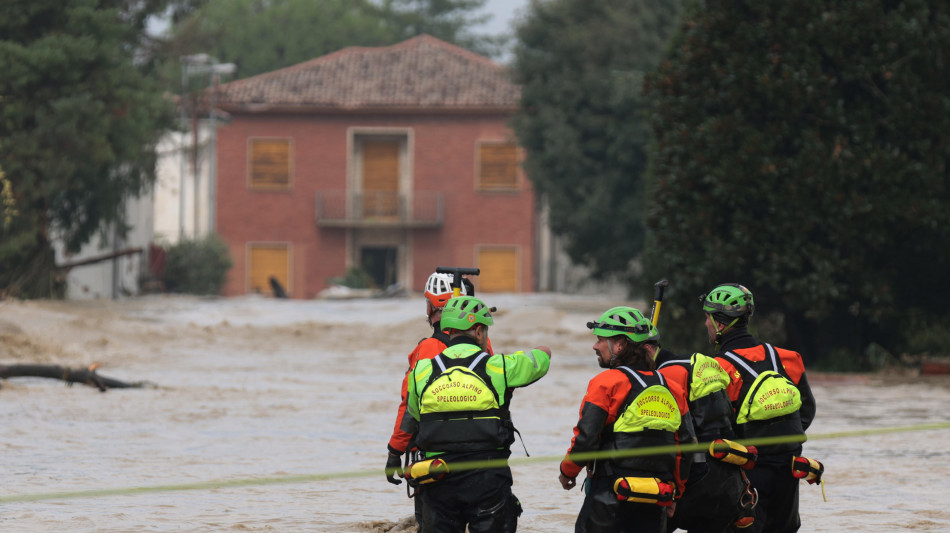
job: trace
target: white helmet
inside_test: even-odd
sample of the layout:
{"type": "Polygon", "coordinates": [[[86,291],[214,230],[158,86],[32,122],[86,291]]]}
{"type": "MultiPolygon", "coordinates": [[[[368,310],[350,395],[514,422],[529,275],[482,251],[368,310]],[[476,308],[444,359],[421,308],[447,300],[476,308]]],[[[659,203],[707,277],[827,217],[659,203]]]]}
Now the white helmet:
{"type": "MultiPolygon", "coordinates": [[[[429,277],[426,283],[424,296],[431,304],[433,308],[441,309],[452,296],[453,292],[452,283],[454,279],[453,274],[443,273],[432,273],[429,277]]],[[[460,295],[468,295],[465,283],[460,284],[460,295]]]]}

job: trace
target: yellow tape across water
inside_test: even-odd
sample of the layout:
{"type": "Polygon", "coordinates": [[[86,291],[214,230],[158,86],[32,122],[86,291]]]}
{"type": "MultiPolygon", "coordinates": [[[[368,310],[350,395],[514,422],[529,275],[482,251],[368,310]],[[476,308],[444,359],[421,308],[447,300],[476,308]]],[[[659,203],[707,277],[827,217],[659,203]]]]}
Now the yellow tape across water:
{"type": "MultiPolygon", "coordinates": [[[[29,502],[86,498],[196,490],[207,490],[279,484],[304,483],[337,479],[347,479],[382,475],[383,468],[373,470],[251,478],[193,483],[56,492],[0,496],[0,503],[29,502]]],[[[685,453],[708,450],[710,442],[677,446],[666,446],[617,451],[584,453],[571,455],[571,459],[584,463],[596,459],[642,456],[667,453],[678,450],[685,453]]],[[[950,429],[950,422],[904,426],[808,435],[808,441],[849,438],[905,432],[950,429]]],[[[501,467],[509,465],[549,462],[560,462],[564,456],[546,456],[451,463],[452,472],[476,469],[501,467]]],[[[736,440],[742,444],[755,446],[802,441],[802,436],[787,436],[761,439],[736,440]]]]}

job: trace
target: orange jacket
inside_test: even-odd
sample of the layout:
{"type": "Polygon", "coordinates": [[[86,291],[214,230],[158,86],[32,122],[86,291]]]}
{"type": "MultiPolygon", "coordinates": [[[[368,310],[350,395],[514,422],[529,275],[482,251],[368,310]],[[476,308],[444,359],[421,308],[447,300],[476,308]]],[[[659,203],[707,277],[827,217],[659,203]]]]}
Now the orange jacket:
{"type": "MultiPolygon", "coordinates": [[[[630,380],[621,369],[607,369],[595,376],[589,383],[586,394],[581,404],[579,421],[574,428],[574,434],[568,454],[599,451],[602,431],[609,427],[616,421],[632,387],[630,380]]],[[[666,379],[666,383],[676,400],[682,416],[686,418],[688,411],[686,392],[679,380],[666,379]]],[[[588,463],[579,464],[565,457],[560,466],[561,473],[573,480],[588,463]]],[[[681,494],[683,488],[679,473],[678,471],[676,475],[681,494]]],[[[654,372],[640,372],[651,376],[654,372]]],[[[668,377],[663,372],[664,378],[668,377]]]]}

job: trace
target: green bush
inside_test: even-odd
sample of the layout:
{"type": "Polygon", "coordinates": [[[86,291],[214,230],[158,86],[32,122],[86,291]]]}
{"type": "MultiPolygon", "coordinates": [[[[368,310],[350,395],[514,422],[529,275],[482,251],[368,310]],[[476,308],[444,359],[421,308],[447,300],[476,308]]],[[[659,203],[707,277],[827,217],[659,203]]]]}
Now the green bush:
{"type": "Polygon", "coordinates": [[[333,277],[328,280],[331,285],[341,285],[347,287],[356,289],[375,288],[375,284],[369,274],[362,268],[358,266],[352,266],[347,268],[344,276],[333,277]]]}
{"type": "Polygon", "coordinates": [[[226,274],[233,264],[226,244],[216,235],[212,234],[202,239],[185,240],[167,249],[163,281],[167,292],[203,295],[219,295],[226,280],[226,274]]]}
{"type": "Polygon", "coordinates": [[[912,311],[908,313],[908,320],[904,321],[903,335],[907,352],[915,355],[926,354],[936,356],[950,356],[950,316],[933,316],[917,311],[912,311]]]}

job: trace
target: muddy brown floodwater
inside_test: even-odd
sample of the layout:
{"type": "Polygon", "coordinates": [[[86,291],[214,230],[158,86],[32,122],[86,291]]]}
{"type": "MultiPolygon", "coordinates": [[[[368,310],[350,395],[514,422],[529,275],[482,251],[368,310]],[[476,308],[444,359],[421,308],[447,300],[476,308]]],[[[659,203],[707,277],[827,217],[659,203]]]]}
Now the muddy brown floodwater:
{"type": "MultiPolygon", "coordinates": [[[[412,506],[403,489],[386,483],[382,471],[408,352],[426,332],[421,298],[300,302],[257,298],[213,299],[152,297],[115,302],[0,302],[0,364],[34,363],[76,366],[100,363],[99,373],[125,381],[153,381],[153,388],[100,392],[47,379],[19,378],[0,382],[0,449],[4,465],[0,488],[0,532],[265,531],[358,532],[408,532],[412,506]]],[[[950,422],[950,378],[903,375],[809,375],[819,406],[805,454],[824,461],[827,503],[817,486],[801,485],[802,531],[950,531],[950,429],[839,437],[852,432],[950,422]]],[[[538,383],[516,392],[511,412],[532,458],[526,460],[520,443],[513,446],[515,491],[525,506],[519,532],[570,532],[582,498],[579,490],[563,491],[558,482],[558,461],[567,448],[587,382],[598,370],[585,323],[610,306],[626,303],[596,297],[485,294],[485,301],[500,308],[490,335],[496,351],[511,351],[544,343],[553,349],[552,371],[538,383]]]]}

